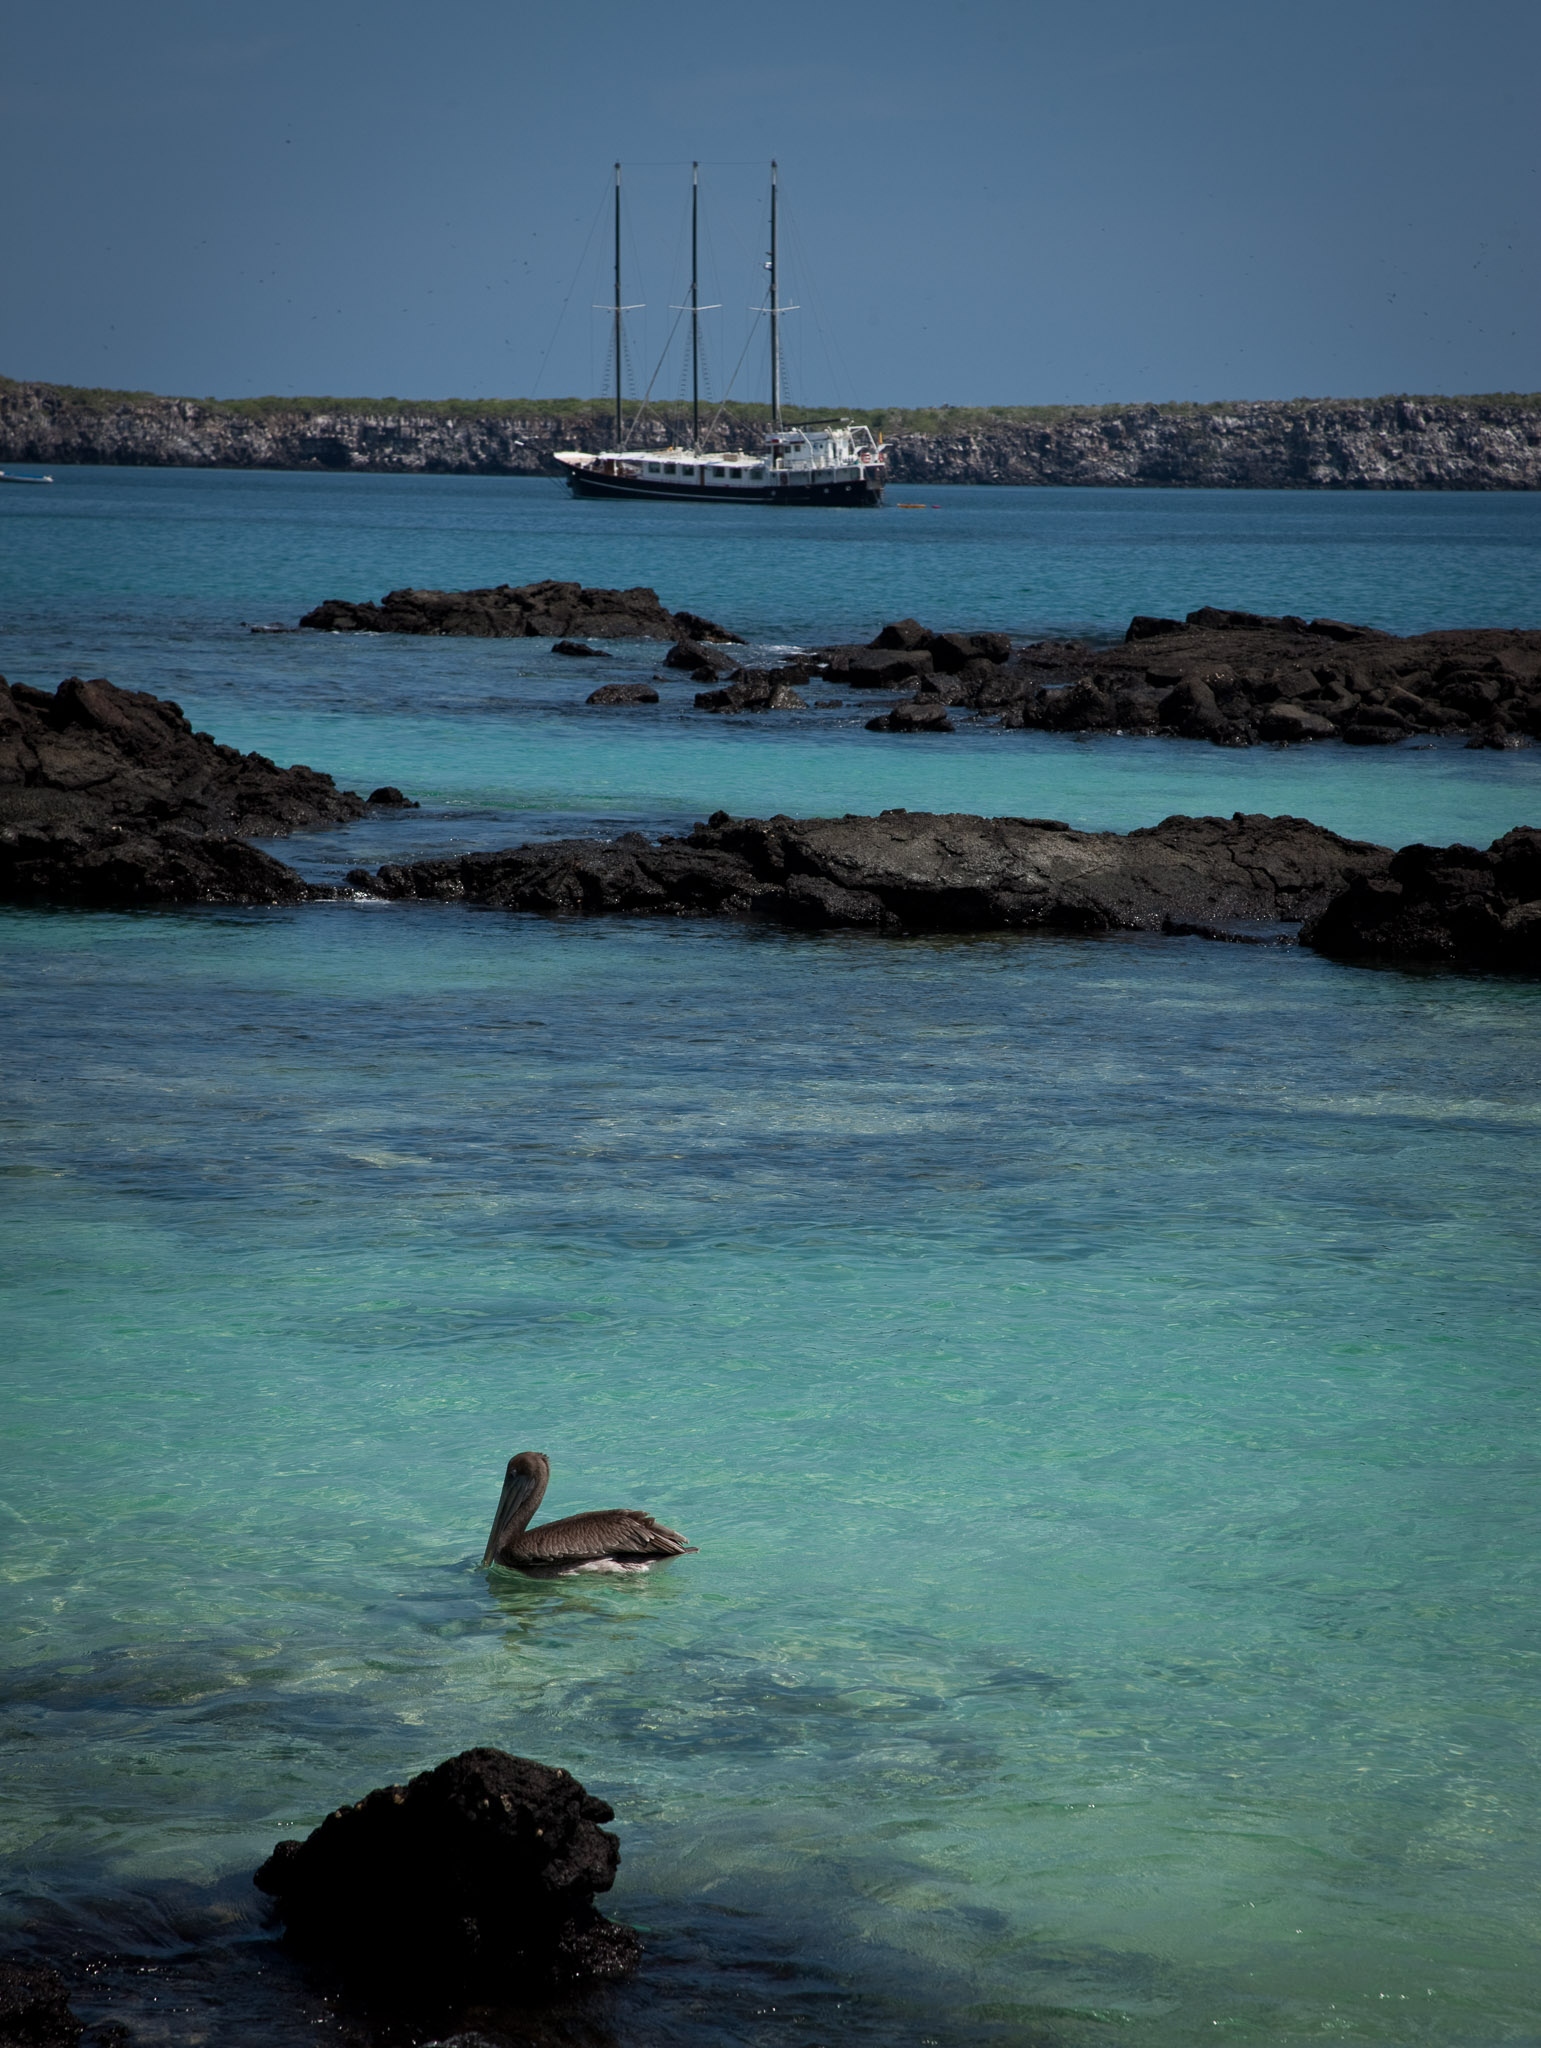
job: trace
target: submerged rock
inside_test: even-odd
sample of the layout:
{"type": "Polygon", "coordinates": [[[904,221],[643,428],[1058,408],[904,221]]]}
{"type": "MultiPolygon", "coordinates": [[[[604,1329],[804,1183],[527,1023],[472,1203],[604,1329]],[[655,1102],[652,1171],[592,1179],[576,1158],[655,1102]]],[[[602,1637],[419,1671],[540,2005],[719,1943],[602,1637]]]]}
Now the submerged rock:
{"type": "Polygon", "coordinates": [[[658,691],[647,683],[606,684],[595,689],[585,700],[586,704],[604,706],[620,706],[646,704],[655,704],[660,701],[658,691]]]}
{"type": "Polygon", "coordinates": [[[947,714],[946,705],[939,695],[930,697],[922,696],[913,701],[899,704],[889,712],[866,721],[866,730],[913,734],[925,733],[944,734],[955,732],[956,728],[947,714]]]}
{"type": "Polygon", "coordinates": [[[333,1813],[308,1838],[280,1842],[254,1879],[271,1896],[295,1948],[371,1975],[449,1990],[481,1988],[530,1993],[623,1976],[635,1968],[641,1951],[635,1933],[600,1916],[592,1898],[612,1888],[620,1843],[598,1825],[615,1815],[567,1772],[491,1748],[475,1747],[400,1785],[382,1787],[333,1813]]]}
{"type": "Polygon", "coordinates": [[[698,614],[668,612],[652,588],[640,586],[622,590],[585,587],[575,583],[548,580],[525,586],[502,585],[456,592],[404,588],[389,592],[379,605],[328,598],[300,620],[301,628],[335,632],[375,632],[440,637],[537,638],[572,641],[593,638],[629,638],[737,642],[740,637],[698,614]]]}
{"type": "Polygon", "coordinates": [[[420,804],[415,800],[409,799],[400,789],[393,785],[386,785],[378,788],[371,792],[366,801],[371,805],[390,808],[421,808],[420,804]]]}
{"type": "Polygon", "coordinates": [[[572,658],[585,659],[600,658],[607,659],[612,658],[606,650],[595,648],[581,641],[563,639],[555,642],[551,650],[553,654],[572,658]]]}

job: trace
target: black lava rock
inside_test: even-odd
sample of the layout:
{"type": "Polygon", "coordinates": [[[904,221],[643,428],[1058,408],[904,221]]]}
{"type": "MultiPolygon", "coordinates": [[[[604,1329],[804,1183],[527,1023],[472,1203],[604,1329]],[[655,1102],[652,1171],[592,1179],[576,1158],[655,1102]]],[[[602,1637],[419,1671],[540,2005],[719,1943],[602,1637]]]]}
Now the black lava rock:
{"type": "Polygon", "coordinates": [[[820,658],[824,674],[847,687],[881,689],[910,684],[932,671],[933,657],[927,648],[904,650],[835,647],[820,650],[820,658]]]}
{"type": "Polygon", "coordinates": [[[298,872],[258,849],[232,838],[204,838],[174,829],[150,830],[108,824],[97,827],[64,820],[26,828],[0,827],[0,899],[17,902],[50,902],[102,909],[144,908],[182,904],[273,906],[331,900],[337,892],[327,885],[308,883],[298,872]]]}
{"type": "Polygon", "coordinates": [[[1181,634],[1190,630],[1186,622],[1159,616],[1145,615],[1134,615],[1126,631],[1125,641],[1129,643],[1176,634],[1181,634]]]}
{"type": "MultiPolygon", "coordinates": [[[[1083,642],[1041,642],[1024,648],[996,674],[1029,686],[1017,703],[1002,699],[999,684],[970,685],[968,700],[977,711],[1000,706],[1005,725],[1065,731],[1107,729],[1110,703],[1115,730],[1155,732],[1223,746],[1312,742],[1336,738],[1356,746],[1388,746],[1417,734],[1459,736],[1476,746],[1515,746],[1541,738],[1541,631],[1458,628],[1399,638],[1365,625],[1202,607],[1180,621],[1137,615],[1119,645],[1092,650],[1083,642]],[[1073,694],[1083,681],[1096,684],[1096,693],[1073,694]]],[[[957,635],[927,636],[933,651],[957,635]]]]}
{"type": "Polygon", "coordinates": [[[725,687],[698,692],[694,700],[697,709],[720,714],[808,709],[807,703],[778,671],[738,669],[725,687]]]}
{"type": "Polygon", "coordinates": [[[658,691],[647,683],[606,684],[597,688],[585,700],[587,704],[603,706],[621,706],[647,704],[655,704],[660,701],[658,691]]]}
{"type": "Polygon", "coordinates": [[[104,679],[69,678],[53,693],[0,681],[0,900],[65,902],[107,907],[176,903],[290,903],[330,895],[270,856],[241,843],[238,834],[278,835],[303,826],[360,818],[365,800],[304,765],[284,769],[260,754],[243,754],[193,729],[177,704],[145,692],[119,689],[104,679]]]}
{"type": "Polygon", "coordinates": [[[420,808],[419,804],[414,800],[409,799],[400,789],[393,785],[386,785],[371,792],[367,800],[369,804],[384,807],[409,808],[420,808]]]}
{"type": "Polygon", "coordinates": [[[12,1960],[0,1963],[0,2048],[76,2048],[84,2028],[69,2007],[67,1987],[56,1971],[45,1965],[12,1960]]]}
{"type": "Polygon", "coordinates": [[[555,642],[551,650],[553,654],[573,658],[585,659],[596,658],[612,658],[606,650],[595,648],[581,641],[563,639],[555,642]]]}
{"type": "Polygon", "coordinates": [[[1351,882],[1301,932],[1302,943],[1332,957],[1351,961],[1420,962],[1541,975],[1541,830],[1517,827],[1484,850],[1458,845],[1442,848],[1414,845],[1400,849],[1382,875],[1367,874],[1351,882]]]}
{"type": "Polygon", "coordinates": [[[912,617],[885,625],[869,644],[873,650],[888,649],[905,651],[924,648],[929,638],[928,630],[912,617]]]}
{"type": "Polygon", "coordinates": [[[640,1959],[637,1937],[594,1911],[593,1898],[613,1885],[620,1844],[597,1824],[615,1817],[608,1803],[590,1796],[570,1773],[490,1748],[476,1747],[399,1786],[386,1786],[333,1813],[308,1838],[281,1842],[255,1875],[257,1887],[273,1897],[291,1943],[300,1951],[382,1979],[458,1992],[482,1987],[529,1994],[626,1975],[640,1959]]]}
{"type": "Polygon", "coordinates": [[[497,852],[382,867],[377,876],[350,875],[350,884],[391,899],[465,902],[555,916],[636,915],[756,918],[808,927],[863,925],[880,932],[1064,929],[1077,931],[1160,930],[1167,916],[1206,921],[1296,922],[1319,912],[1356,877],[1385,874],[1391,853],[1289,817],[1174,818],[1127,835],[1082,833],[1054,820],[891,811],[877,817],[736,819],[719,812],[684,839],[550,842],[497,852]]]}
{"type": "Polygon", "coordinates": [[[281,768],[262,754],[243,754],[192,728],[178,704],[143,691],[121,689],[104,679],[70,677],[52,693],[0,679],[0,822],[23,811],[90,816],[97,821],[166,823],[194,833],[279,833],[321,823],[356,819],[363,814],[363,800],[307,766],[281,768]]]}
{"type": "Polygon", "coordinates": [[[454,592],[407,588],[390,591],[379,605],[329,598],[301,619],[302,628],[335,632],[379,632],[438,637],[530,638],[641,638],[733,642],[739,637],[697,614],[668,612],[652,588],[588,589],[577,584],[549,580],[526,586],[499,586],[454,592]]]}
{"type": "Polygon", "coordinates": [[[710,680],[730,670],[735,665],[732,657],[721,654],[705,643],[684,638],[671,647],[663,658],[665,667],[685,670],[694,676],[704,671],[710,680]]]}
{"type": "Polygon", "coordinates": [[[922,697],[896,705],[891,711],[866,721],[866,730],[907,734],[945,734],[954,732],[955,728],[940,697],[935,695],[928,698],[922,697]]]}
{"type": "Polygon", "coordinates": [[[936,670],[953,674],[972,661],[982,659],[995,663],[1003,663],[1009,659],[1012,651],[1009,635],[990,632],[972,633],[949,632],[928,634],[926,644],[936,670]]]}
{"type": "Polygon", "coordinates": [[[682,637],[699,642],[713,642],[727,644],[746,644],[744,638],[703,616],[687,611],[679,611],[674,614],[675,623],[682,637]]]}

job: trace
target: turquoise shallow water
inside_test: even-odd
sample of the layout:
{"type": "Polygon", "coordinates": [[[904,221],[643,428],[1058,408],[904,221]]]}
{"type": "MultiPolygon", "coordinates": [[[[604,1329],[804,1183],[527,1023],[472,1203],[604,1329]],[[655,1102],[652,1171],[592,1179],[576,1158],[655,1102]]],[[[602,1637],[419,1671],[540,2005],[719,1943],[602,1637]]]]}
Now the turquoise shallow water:
{"type": "Polygon", "coordinates": [[[895,486],[881,512],[603,505],[573,500],[554,479],[376,477],[64,468],[51,491],[0,491],[7,544],[3,588],[44,622],[64,593],[123,619],[186,619],[295,617],[325,593],[369,599],[400,583],[455,588],[552,576],[603,585],[655,584],[669,604],[721,617],[746,633],[847,635],[907,612],[1016,631],[1122,631],[1133,611],[1182,612],[1205,603],[1356,619],[1401,632],[1456,625],[1541,625],[1541,505],[1532,494],[1380,494],[1038,490],[895,486]]]}
{"type": "MultiPolygon", "coordinates": [[[[1305,955],[1146,939],[884,942],[647,923],[561,927],[459,911],[336,905],[289,913],[3,914],[8,1472],[0,1511],[7,1922],[23,1941],[122,1952],[180,1977],[157,2001],[120,1968],[90,1993],[148,2040],[316,2038],[314,2023],[253,2017],[262,1925],[243,1877],[273,1840],[348,1796],[478,1740],[565,1762],[617,1804],[625,1855],[614,1907],[646,1928],[655,1966],[607,2015],[616,2039],[1519,2042],[1537,2039],[1536,1222],[1540,991],[1483,979],[1356,972],[1305,955]],[[552,1512],[634,1501],[684,1528],[701,1553],[637,1583],[489,1583],[474,1571],[506,1454],[527,1445],[553,1456],[552,1512]]],[[[175,692],[222,736],[420,788],[422,816],[290,846],[322,873],[374,834],[384,850],[696,812],[934,801],[1132,824],[1175,808],[1290,808],[1387,839],[1492,833],[1536,815],[1530,755],[1285,753],[971,735],[907,753],[845,723],[703,725],[681,710],[600,727],[541,651],[249,638],[234,632],[247,488],[299,493],[322,480],[127,476],[99,489],[162,492],[232,579],[197,612],[173,559],[129,607],[107,592],[111,523],[83,517],[33,559],[3,667],[37,681],[79,666],[175,692]]],[[[584,532],[584,577],[629,582],[631,539],[584,532]]],[[[395,569],[358,534],[361,585],[480,577],[395,569]]],[[[434,480],[397,493],[433,550],[434,480]]],[[[997,542],[1044,509],[999,492],[997,542]]],[[[1398,500],[1367,507],[1394,534],[1432,514],[1398,500]]],[[[736,618],[702,577],[666,596],[736,618]]],[[[1365,501],[1316,500],[1326,539],[1365,501]]],[[[276,589],[259,533],[246,596],[276,589]]],[[[795,635],[767,586],[757,632],[795,635]]]]}
{"type": "MultiPolygon", "coordinates": [[[[0,601],[5,604],[4,673],[44,688],[77,671],[174,696],[197,722],[234,743],[328,768],[347,784],[401,783],[434,814],[290,854],[327,875],[365,858],[507,841],[510,831],[676,828],[721,806],[743,814],[907,807],[1060,816],[1078,825],[1127,829],[1178,812],[1287,811],[1384,843],[1489,839],[1541,812],[1541,751],[1478,755],[1442,745],[1390,750],[1260,748],[1237,754],[1198,744],[1004,734],[983,723],[919,747],[866,734],[867,697],[809,717],[723,721],[693,714],[689,680],[665,682],[661,709],[599,715],[582,707],[600,666],[553,658],[545,644],[253,635],[242,622],[293,621],[323,594],[375,597],[402,582],[456,587],[557,573],[607,585],[651,581],[671,604],[705,611],[770,647],[870,632],[895,614],[1034,632],[1120,633],[1135,610],[1177,613],[1211,601],[1363,619],[1399,631],[1466,624],[1541,624],[1541,498],[933,489],[937,512],[730,512],[704,523],[695,508],[596,506],[543,481],[61,469],[52,491],[0,491],[0,601]]],[[[658,652],[616,645],[606,679],[653,672],[658,652]]]]}

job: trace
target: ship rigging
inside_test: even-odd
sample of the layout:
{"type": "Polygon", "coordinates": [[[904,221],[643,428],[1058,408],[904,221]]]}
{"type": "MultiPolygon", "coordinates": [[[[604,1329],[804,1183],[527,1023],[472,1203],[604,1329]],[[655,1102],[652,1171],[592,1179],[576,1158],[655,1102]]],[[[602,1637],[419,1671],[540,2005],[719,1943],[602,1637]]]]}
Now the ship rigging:
{"type": "Polygon", "coordinates": [[[700,417],[701,311],[699,292],[699,165],[692,165],[690,318],[691,444],[660,449],[628,448],[622,405],[623,315],[629,310],[622,297],[621,165],[614,168],[614,253],[612,314],[615,369],[614,446],[596,453],[570,449],[554,453],[575,496],[810,505],[880,505],[883,499],[885,452],[868,427],[845,418],[790,426],[783,421],[780,323],[784,313],[798,309],[781,303],[779,267],[779,167],[771,162],[768,285],[766,305],[753,309],[769,317],[770,421],[761,454],[703,449],[700,417]]]}

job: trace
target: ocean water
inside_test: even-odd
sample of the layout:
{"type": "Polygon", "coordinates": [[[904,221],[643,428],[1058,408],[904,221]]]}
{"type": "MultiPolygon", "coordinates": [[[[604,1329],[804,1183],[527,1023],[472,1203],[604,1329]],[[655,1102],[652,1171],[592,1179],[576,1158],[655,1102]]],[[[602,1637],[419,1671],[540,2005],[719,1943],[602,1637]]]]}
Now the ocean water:
{"type": "MultiPolygon", "coordinates": [[[[1540,2036],[1536,1337],[1541,989],[1480,977],[1353,970],[1298,953],[1136,937],[880,940],[641,921],[562,925],[447,908],[338,904],[279,911],[1,912],[6,1350],[0,1539],[3,1923],[11,1945],[64,1957],[82,2010],[157,2043],[343,2039],[348,2021],[281,1959],[246,1879],[273,1842],[363,1791],[483,1741],[566,1764],[616,1805],[624,1855],[612,1910],[645,1930],[644,1975],[541,2037],[631,2043],[1534,2043],[1540,2036]],[[639,1580],[526,1582],[475,1570],[508,1454],[551,1454],[550,1513],[634,1503],[681,1527],[701,1552],[639,1580]]],[[[931,510],[691,528],[682,512],[576,505],[538,483],[63,471],[53,492],[0,492],[6,675],[47,684],[74,670],[168,692],[220,737],[422,796],[422,812],[281,844],[306,870],[564,830],[667,829],[711,809],[1001,808],[1120,828],[1179,810],[1287,809],[1383,842],[1492,835],[1541,818],[1535,752],[1271,750],[960,732],[924,745],[864,733],[865,701],[804,718],[705,721],[672,683],[659,710],[604,717],[581,705],[595,672],[534,647],[250,635],[325,595],[556,574],[657,587],[774,645],[871,629],[884,616],[1114,633],[1128,612],[1222,602],[1422,625],[1535,622],[1541,501],[932,491],[931,510]]]]}

